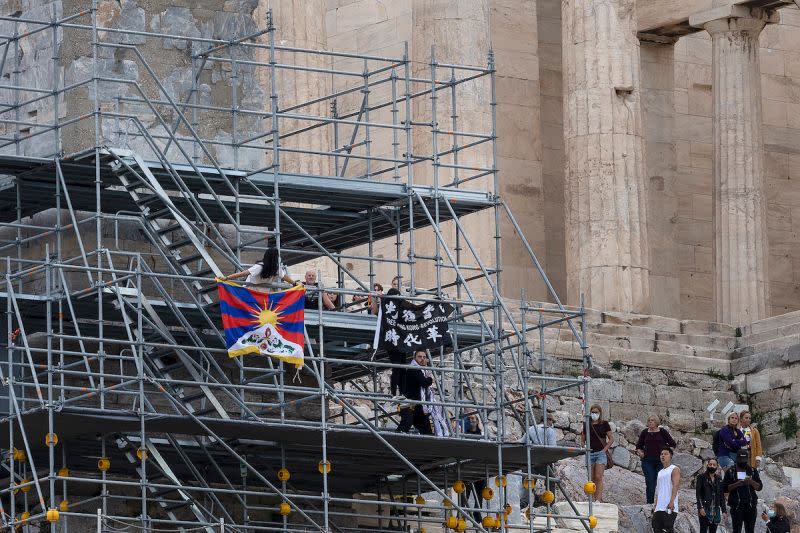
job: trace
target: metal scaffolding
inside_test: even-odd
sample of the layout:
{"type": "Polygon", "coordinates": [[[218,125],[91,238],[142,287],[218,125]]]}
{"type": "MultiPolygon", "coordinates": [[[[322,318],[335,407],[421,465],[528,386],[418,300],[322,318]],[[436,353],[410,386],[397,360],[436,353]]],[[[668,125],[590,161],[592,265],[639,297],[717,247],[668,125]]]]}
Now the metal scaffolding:
{"type": "MultiPolygon", "coordinates": [[[[586,450],[521,444],[509,438],[511,423],[524,429],[547,417],[549,397],[571,388],[587,402],[590,365],[582,308],[563,307],[514,216],[500,196],[496,158],[495,73],[491,54],[483,67],[440,63],[432,53],[427,80],[413,75],[408,52],[399,58],[328,52],[278,45],[270,13],[264,29],[223,39],[103,26],[94,0],[91,9],[39,19],[20,14],[0,17],[0,126],[0,247],[3,251],[6,359],[0,366],[2,385],[0,522],[6,528],[50,523],[50,531],[389,531],[450,527],[454,531],[508,529],[511,478],[523,478],[532,502],[534,482],[571,500],[547,465],[586,450]],[[337,295],[337,307],[305,311],[306,366],[301,369],[257,356],[227,357],[214,278],[234,272],[262,253],[270,241],[290,269],[311,260],[328,262],[337,278],[320,280],[318,291],[337,295]],[[430,354],[440,403],[454,429],[450,437],[395,433],[399,405],[381,383],[388,370],[407,367],[370,348],[377,318],[360,307],[382,271],[402,276],[407,301],[449,301],[456,310],[451,325],[452,345],[430,354]],[[509,224],[529,256],[531,273],[544,279],[552,304],[537,304],[501,295],[501,224],[509,224]],[[570,331],[584,368],[572,378],[548,373],[546,348],[550,330],[570,331]],[[190,74],[180,92],[168,83],[147,46],[165,42],[186,59],[190,74]],[[282,101],[283,82],[298,73],[324,78],[326,91],[306,101],[282,101]],[[487,130],[462,129],[461,90],[484,91],[487,130]],[[82,76],[65,76],[60,50],[69,41],[85,48],[82,76]],[[38,48],[52,53],[35,67],[48,76],[26,76],[25,54],[38,48]],[[494,225],[476,232],[463,218],[489,212],[494,225]],[[286,168],[313,160],[331,172],[311,175],[286,168]],[[264,99],[246,93],[241,78],[263,79],[264,99]],[[459,427],[468,414],[480,417],[482,434],[465,434],[459,427]],[[469,489],[493,479],[497,495],[469,489]],[[490,258],[478,253],[485,239],[494,239],[490,258]],[[226,86],[223,106],[207,92],[226,86]],[[118,65],[136,70],[137,77],[118,74],[118,65]]],[[[548,500],[545,507],[533,509],[525,529],[550,532],[557,516],[548,500]]],[[[570,503],[573,515],[589,531],[589,518],[570,503]]]]}

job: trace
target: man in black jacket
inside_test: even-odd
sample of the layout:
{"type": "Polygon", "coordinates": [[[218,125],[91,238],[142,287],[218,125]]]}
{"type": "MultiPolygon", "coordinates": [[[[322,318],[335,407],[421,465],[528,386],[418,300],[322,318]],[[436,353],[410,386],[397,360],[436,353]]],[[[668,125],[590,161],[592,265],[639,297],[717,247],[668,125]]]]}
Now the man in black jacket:
{"type": "Polygon", "coordinates": [[[736,453],[736,466],[727,470],[723,482],[723,489],[728,498],[728,505],[730,509],[732,522],[732,533],[741,533],[743,525],[746,533],[754,533],[757,510],[758,497],[756,492],[761,490],[763,486],[760,480],[758,470],[749,466],[749,452],[745,449],[741,449],[736,453]]]}
{"type": "Polygon", "coordinates": [[[722,478],[716,474],[719,470],[719,466],[715,457],[711,457],[706,464],[706,470],[698,475],[695,482],[696,494],[696,501],[699,515],[700,533],[716,533],[718,525],[722,518],[722,515],[727,513],[726,505],[722,487],[722,478]]]}
{"type": "MultiPolygon", "coordinates": [[[[427,355],[425,351],[417,351],[414,355],[414,363],[406,370],[403,386],[403,393],[408,400],[423,402],[427,399],[423,396],[423,389],[427,390],[431,386],[433,381],[431,377],[425,377],[420,367],[427,366],[427,355]]],[[[397,429],[398,432],[408,432],[413,424],[420,434],[427,435],[432,434],[430,415],[425,412],[424,404],[420,403],[405,407],[400,410],[400,423],[397,429]]]]}

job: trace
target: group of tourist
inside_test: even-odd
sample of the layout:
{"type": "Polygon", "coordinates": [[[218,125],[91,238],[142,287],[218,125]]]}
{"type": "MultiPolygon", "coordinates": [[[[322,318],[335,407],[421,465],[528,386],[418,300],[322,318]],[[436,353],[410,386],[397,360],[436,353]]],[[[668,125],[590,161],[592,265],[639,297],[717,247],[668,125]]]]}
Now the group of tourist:
{"type": "MultiPolygon", "coordinates": [[[[752,424],[752,416],[748,411],[728,414],[726,425],[714,435],[714,456],[706,461],[705,470],[698,475],[695,481],[696,502],[701,533],[715,533],[724,515],[730,513],[733,533],[753,533],[758,515],[758,493],[763,487],[757,468],[761,459],[762,448],[759,432],[752,424]]],[[[653,504],[652,528],[655,533],[673,533],[679,505],[680,470],[672,461],[676,442],[667,430],[659,425],[660,421],[656,415],[649,415],[646,428],[641,431],[636,446],[645,478],[647,504],[653,504]]],[[[609,423],[603,419],[600,405],[591,405],[590,412],[589,434],[591,475],[596,487],[595,497],[597,502],[603,502],[603,474],[609,459],[614,437],[609,423]]],[[[768,509],[762,509],[761,517],[766,523],[768,533],[789,533],[790,527],[784,506],[776,502],[768,509]]],[[[585,430],[581,435],[581,442],[585,445],[585,430]]]]}

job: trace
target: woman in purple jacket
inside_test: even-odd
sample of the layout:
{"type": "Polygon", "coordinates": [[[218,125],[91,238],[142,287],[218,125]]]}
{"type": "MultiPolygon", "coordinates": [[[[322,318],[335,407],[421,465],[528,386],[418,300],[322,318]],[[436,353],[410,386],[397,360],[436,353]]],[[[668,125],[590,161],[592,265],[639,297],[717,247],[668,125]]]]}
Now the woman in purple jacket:
{"type": "Polygon", "coordinates": [[[727,469],[735,464],[737,451],[743,448],[748,449],[749,445],[742,431],[738,428],[739,416],[736,412],[728,414],[727,421],[727,425],[721,428],[719,432],[719,446],[715,451],[720,467],[727,469]]]}

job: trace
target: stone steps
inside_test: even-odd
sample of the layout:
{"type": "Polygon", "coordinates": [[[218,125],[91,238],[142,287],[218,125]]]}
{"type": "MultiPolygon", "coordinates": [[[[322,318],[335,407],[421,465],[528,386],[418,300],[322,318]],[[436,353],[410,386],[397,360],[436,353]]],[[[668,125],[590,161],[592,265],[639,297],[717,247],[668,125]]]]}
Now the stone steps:
{"type": "Polygon", "coordinates": [[[756,345],[783,337],[800,334],[800,322],[787,324],[763,331],[757,333],[753,333],[739,338],[737,344],[737,348],[745,348],[756,345]]]}
{"type": "Polygon", "coordinates": [[[740,329],[743,337],[772,330],[776,330],[781,327],[789,325],[800,324],[800,310],[769,318],[756,322],[749,326],[745,326],[740,329]]]}
{"type": "MultiPolygon", "coordinates": [[[[618,348],[659,353],[701,357],[716,359],[728,360],[731,349],[726,347],[730,344],[736,344],[727,337],[719,337],[716,346],[708,346],[696,345],[670,340],[675,337],[679,339],[689,336],[678,334],[664,334],[653,332],[653,337],[622,336],[590,332],[587,336],[588,344],[593,351],[597,352],[598,347],[613,348],[618,348]],[[661,339],[661,335],[673,335],[671,337],[661,339]]],[[[558,331],[545,331],[545,341],[557,339],[566,342],[572,342],[574,338],[570,330],[562,330],[558,331]]],[[[715,344],[710,339],[706,344],[715,344]]],[[[706,336],[707,340],[715,337],[706,336]]]]}
{"type": "MultiPolygon", "coordinates": [[[[665,370],[674,370],[701,373],[705,373],[712,369],[726,376],[730,373],[730,362],[729,358],[707,357],[699,354],[663,352],[665,351],[639,350],[615,346],[611,347],[590,343],[590,352],[593,356],[596,363],[606,365],[619,361],[622,365],[654,368],[665,370]]],[[[545,353],[567,359],[582,360],[582,353],[578,343],[559,340],[551,340],[545,339],[545,353]]],[[[538,349],[538,339],[534,342],[529,342],[529,348],[533,350],[538,349]]]]}
{"type": "Polygon", "coordinates": [[[732,357],[736,358],[779,349],[786,348],[800,344],[800,331],[798,333],[781,337],[778,337],[738,348],[733,352],[732,357]]]}

